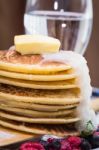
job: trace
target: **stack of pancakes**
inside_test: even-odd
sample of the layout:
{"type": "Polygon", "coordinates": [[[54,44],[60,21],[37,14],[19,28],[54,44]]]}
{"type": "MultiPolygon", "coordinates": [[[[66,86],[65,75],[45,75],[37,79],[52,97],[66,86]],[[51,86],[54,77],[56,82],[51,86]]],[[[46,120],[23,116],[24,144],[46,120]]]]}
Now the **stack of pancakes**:
{"type": "Polygon", "coordinates": [[[76,72],[68,62],[64,63],[63,62],[51,61],[44,59],[42,55],[22,55],[14,50],[1,50],[0,53],[0,125],[9,128],[30,133],[37,135],[38,134],[51,134],[58,135],[62,136],[70,134],[77,134],[74,128],[75,123],[79,122],[76,111],[81,99],[80,88],[78,82],[78,76],[76,72]]]}

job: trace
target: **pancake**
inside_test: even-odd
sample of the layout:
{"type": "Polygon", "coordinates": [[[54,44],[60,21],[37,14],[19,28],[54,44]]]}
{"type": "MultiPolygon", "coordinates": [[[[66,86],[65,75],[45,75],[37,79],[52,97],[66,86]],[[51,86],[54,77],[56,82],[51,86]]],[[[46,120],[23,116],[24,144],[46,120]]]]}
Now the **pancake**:
{"type": "Polygon", "coordinates": [[[35,117],[40,118],[56,118],[69,115],[70,114],[72,114],[76,112],[76,109],[63,110],[55,112],[47,112],[37,111],[26,109],[17,108],[9,106],[9,107],[6,105],[4,105],[0,104],[0,110],[2,110],[6,112],[11,112],[15,114],[17,114],[21,116],[31,117],[32,118],[37,118],[35,117]]]}
{"type": "Polygon", "coordinates": [[[14,50],[1,50],[0,53],[0,69],[6,70],[7,71],[18,72],[30,74],[45,74],[54,73],[60,71],[66,70],[71,68],[71,67],[68,62],[66,63],[59,62],[55,61],[49,61],[45,60],[43,56],[41,55],[22,55],[16,51],[14,50]]]}
{"type": "Polygon", "coordinates": [[[53,126],[48,125],[44,125],[40,124],[41,125],[36,124],[32,124],[24,123],[24,124],[19,122],[6,119],[6,121],[4,118],[0,118],[0,124],[3,128],[4,127],[20,131],[33,134],[38,135],[50,134],[62,137],[70,135],[76,136],[80,134],[79,133],[74,127],[74,125],[71,125],[71,127],[69,123],[69,126],[64,125],[51,125],[53,126]]]}
{"type": "Polygon", "coordinates": [[[37,81],[60,81],[64,80],[73,79],[77,77],[77,75],[74,71],[73,69],[70,70],[61,72],[55,73],[57,74],[44,75],[40,75],[26,74],[20,73],[10,72],[2,70],[0,70],[0,76],[12,78],[17,79],[28,80],[32,81],[30,80],[37,81]]]}
{"type": "Polygon", "coordinates": [[[0,110],[0,117],[4,118],[5,119],[14,120],[20,122],[32,123],[43,124],[68,124],[76,122],[78,122],[80,119],[75,116],[72,115],[61,118],[35,118],[25,117],[18,115],[12,114],[14,113],[8,113],[7,111],[7,113],[3,111],[0,110]]]}
{"type": "Polygon", "coordinates": [[[72,109],[76,108],[79,104],[80,103],[76,103],[67,105],[50,105],[36,104],[32,103],[22,102],[12,101],[14,100],[10,101],[12,100],[9,101],[5,99],[4,100],[0,99],[0,102],[3,106],[3,104],[8,106],[9,108],[9,106],[12,107],[19,108],[28,109],[32,110],[30,109],[34,110],[48,112],[56,112],[60,110],[64,110],[65,108],[65,110],[72,109]]]}
{"type": "Polygon", "coordinates": [[[76,88],[77,89],[60,90],[37,90],[26,88],[17,87],[9,85],[0,84],[0,99],[13,100],[13,101],[22,102],[27,102],[43,104],[51,104],[60,105],[71,104],[80,102],[81,99],[80,94],[80,89],[76,88]]]}
{"type": "Polygon", "coordinates": [[[12,85],[20,87],[23,87],[37,89],[52,89],[50,90],[59,89],[64,89],[77,88],[78,86],[76,80],[77,79],[73,79],[61,81],[49,81],[51,82],[44,81],[46,82],[42,81],[44,82],[36,81],[30,81],[18,79],[7,78],[7,77],[0,76],[0,83],[9,84],[7,85],[12,85]]]}

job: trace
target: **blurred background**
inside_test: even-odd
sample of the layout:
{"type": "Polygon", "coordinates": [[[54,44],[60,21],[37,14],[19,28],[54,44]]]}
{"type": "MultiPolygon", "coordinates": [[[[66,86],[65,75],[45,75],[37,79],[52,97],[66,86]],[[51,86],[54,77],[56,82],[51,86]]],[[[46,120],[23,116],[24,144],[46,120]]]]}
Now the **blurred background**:
{"type": "MultiPolygon", "coordinates": [[[[20,34],[24,34],[25,33],[24,28],[23,19],[25,10],[26,2],[25,0],[8,0],[10,1],[4,0],[0,0],[0,49],[8,49],[12,44],[13,46],[13,39],[14,35],[20,34]]],[[[92,81],[92,85],[96,87],[99,87],[99,71],[98,67],[99,63],[99,41],[98,43],[99,39],[98,35],[99,33],[99,16],[98,18],[99,10],[99,1],[95,0],[93,0],[93,26],[91,38],[87,48],[87,51],[85,52],[85,56],[88,62],[89,67],[90,69],[90,73],[92,81]]]]}

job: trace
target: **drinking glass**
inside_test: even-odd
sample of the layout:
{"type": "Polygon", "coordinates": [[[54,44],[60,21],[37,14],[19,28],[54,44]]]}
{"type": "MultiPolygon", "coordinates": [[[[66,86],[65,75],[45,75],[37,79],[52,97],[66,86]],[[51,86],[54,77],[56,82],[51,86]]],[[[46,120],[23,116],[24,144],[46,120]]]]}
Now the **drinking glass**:
{"type": "Polygon", "coordinates": [[[41,34],[51,36],[57,38],[61,41],[61,45],[60,49],[65,50],[72,50],[77,52],[81,54],[84,54],[90,38],[92,27],[93,10],[92,9],[92,0],[27,0],[26,10],[25,13],[24,18],[24,22],[25,30],[26,34],[41,34]]]}

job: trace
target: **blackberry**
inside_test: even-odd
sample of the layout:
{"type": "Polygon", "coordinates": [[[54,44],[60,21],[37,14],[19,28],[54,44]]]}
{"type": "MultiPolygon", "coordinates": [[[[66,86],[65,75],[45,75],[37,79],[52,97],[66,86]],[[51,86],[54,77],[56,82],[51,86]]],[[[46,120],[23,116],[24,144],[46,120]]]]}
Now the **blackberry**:
{"type": "Polygon", "coordinates": [[[93,149],[94,148],[99,148],[99,132],[95,132],[93,135],[91,143],[93,149]]]}
{"type": "Polygon", "coordinates": [[[53,148],[56,150],[60,150],[61,144],[59,140],[55,139],[53,142],[53,148]]]}
{"type": "Polygon", "coordinates": [[[48,143],[45,141],[41,140],[40,143],[45,147],[48,143]]]}
{"type": "Polygon", "coordinates": [[[95,131],[98,132],[99,132],[99,128],[95,131]]]}
{"type": "Polygon", "coordinates": [[[80,145],[81,149],[82,150],[91,150],[91,146],[89,142],[87,140],[83,139],[82,140],[80,145]]]}
{"type": "Polygon", "coordinates": [[[61,144],[60,141],[58,139],[55,139],[51,141],[52,140],[44,141],[42,140],[40,142],[44,147],[47,150],[53,149],[53,150],[60,150],[61,147],[61,144]],[[50,141],[50,142],[49,142],[50,141]]]}

